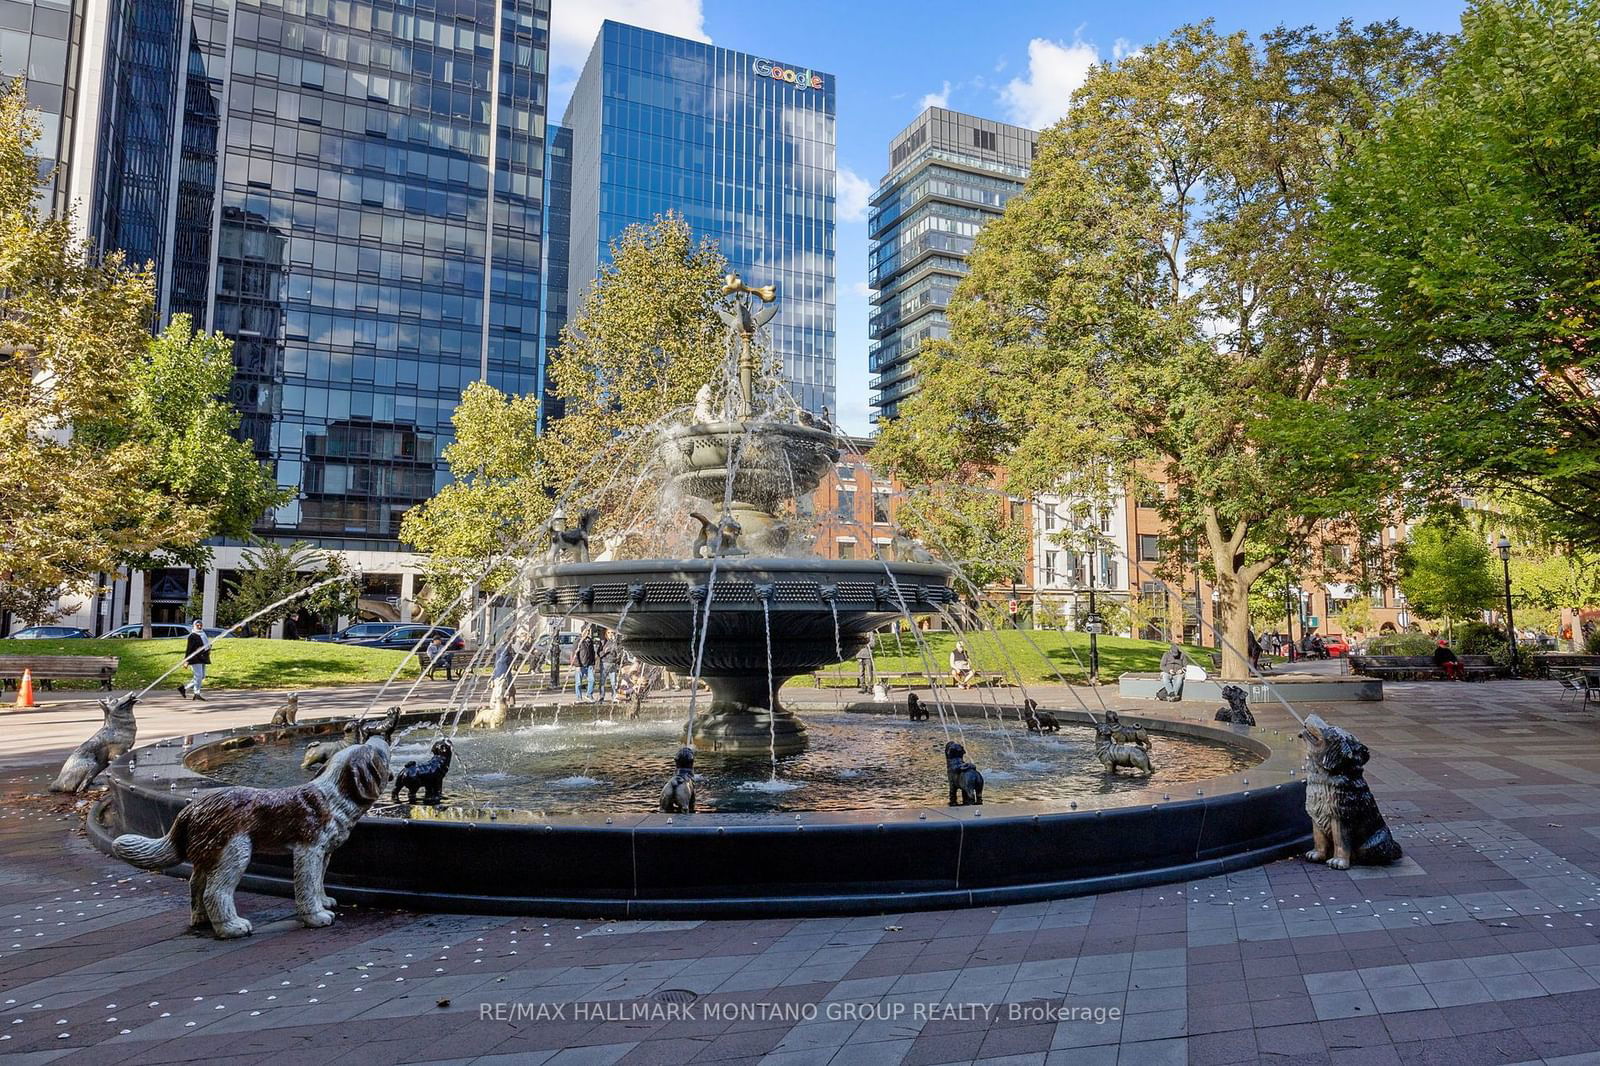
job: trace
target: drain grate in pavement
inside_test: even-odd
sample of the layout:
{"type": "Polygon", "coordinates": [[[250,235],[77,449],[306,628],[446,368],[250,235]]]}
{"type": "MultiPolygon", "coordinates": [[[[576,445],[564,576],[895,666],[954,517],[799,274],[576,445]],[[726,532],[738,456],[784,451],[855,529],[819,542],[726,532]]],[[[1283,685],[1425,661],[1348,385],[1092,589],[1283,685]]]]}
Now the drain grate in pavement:
{"type": "Polygon", "coordinates": [[[685,989],[665,989],[656,993],[651,997],[654,1001],[671,1004],[682,1004],[691,1003],[699,999],[699,994],[691,990],[685,989]]]}

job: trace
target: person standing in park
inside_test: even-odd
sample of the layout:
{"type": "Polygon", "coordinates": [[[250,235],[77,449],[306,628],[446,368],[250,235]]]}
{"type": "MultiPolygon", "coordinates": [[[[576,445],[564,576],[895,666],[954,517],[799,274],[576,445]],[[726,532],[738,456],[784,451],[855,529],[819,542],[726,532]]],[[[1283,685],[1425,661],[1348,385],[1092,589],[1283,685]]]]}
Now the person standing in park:
{"type": "Polygon", "coordinates": [[[177,691],[181,697],[203,701],[207,700],[202,691],[206,669],[210,662],[210,642],[206,639],[201,621],[195,621],[186,640],[184,662],[191,667],[192,680],[179,686],[177,691]]]}
{"type": "Polygon", "coordinates": [[[613,700],[618,699],[619,685],[619,675],[622,651],[615,632],[604,631],[598,655],[599,679],[597,700],[609,698],[613,700]]]}
{"type": "Polygon", "coordinates": [[[1166,701],[1181,701],[1185,678],[1186,665],[1184,653],[1177,641],[1172,641],[1161,659],[1160,666],[1164,688],[1157,694],[1159,699],[1166,701]]]}
{"type": "Polygon", "coordinates": [[[549,680],[551,689],[556,692],[560,692],[561,684],[560,676],[562,649],[560,637],[559,624],[552,619],[547,636],[549,661],[549,680]]]}
{"type": "Polygon", "coordinates": [[[858,693],[870,693],[875,680],[875,674],[872,645],[870,641],[857,653],[858,671],[858,693]]]}
{"type": "Polygon", "coordinates": [[[572,662],[574,669],[574,697],[581,701],[591,701],[594,693],[594,677],[597,654],[592,631],[587,625],[579,634],[574,647],[572,662]]]}

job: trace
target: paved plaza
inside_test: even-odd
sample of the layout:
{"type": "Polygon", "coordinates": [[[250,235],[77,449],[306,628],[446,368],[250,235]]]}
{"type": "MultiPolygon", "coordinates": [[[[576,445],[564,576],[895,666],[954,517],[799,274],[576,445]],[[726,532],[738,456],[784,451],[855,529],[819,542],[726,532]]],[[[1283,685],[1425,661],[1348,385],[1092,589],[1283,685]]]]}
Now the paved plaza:
{"type": "MultiPolygon", "coordinates": [[[[43,793],[65,746],[93,729],[88,704],[0,717],[8,760],[0,773],[0,1060],[11,1066],[39,1063],[548,1063],[570,1066],[693,1063],[829,1066],[908,1064],[1422,1063],[1600,1062],[1600,720],[1549,682],[1390,684],[1386,703],[1308,708],[1354,730],[1375,753],[1367,774],[1407,856],[1392,869],[1340,872],[1290,859],[1220,878],[1049,903],[849,918],[710,922],[612,922],[422,914],[343,907],[331,929],[301,929],[287,900],[241,893],[241,911],[257,921],[254,937],[225,943],[188,933],[186,883],[133,870],[99,854],[82,835],[82,804],[43,793]]],[[[141,707],[141,739],[261,719],[262,696],[220,694],[204,711],[166,696],[141,707]]],[[[301,717],[347,710],[363,693],[308,700],[301,717]]],[[[1282,709],[1264,708],[1262,725],[1291,727],[1282,709]]],[[[1075,698],[1054,690],[1042,702],[1072,708],[1075,698]]]]}

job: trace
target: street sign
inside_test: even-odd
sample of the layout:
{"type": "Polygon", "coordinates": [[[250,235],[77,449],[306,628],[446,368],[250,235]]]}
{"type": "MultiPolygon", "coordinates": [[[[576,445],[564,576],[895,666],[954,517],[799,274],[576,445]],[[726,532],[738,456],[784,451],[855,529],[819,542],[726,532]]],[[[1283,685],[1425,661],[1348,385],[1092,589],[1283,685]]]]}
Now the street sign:
{"type": "Polygon", "coordinates": [[[1098,612],[1094,612],[1086,615],[1084,628],[1087,633],[1099,635],[1105,633],[1105,618],[1098,612]]]}
{"type": "Polygon", "coordinates": [[[1008,601],[1009,613],[1013,615],[1017,614],[1019,609],[1019,602],[1015,598],[1008,601]]]}

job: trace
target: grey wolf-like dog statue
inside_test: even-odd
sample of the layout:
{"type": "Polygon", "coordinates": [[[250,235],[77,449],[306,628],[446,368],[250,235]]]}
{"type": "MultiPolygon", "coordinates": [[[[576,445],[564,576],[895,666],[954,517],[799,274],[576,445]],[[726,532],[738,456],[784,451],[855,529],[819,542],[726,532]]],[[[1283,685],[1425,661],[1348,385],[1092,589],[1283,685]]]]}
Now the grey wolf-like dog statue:
{"type": "Polygon", "coordinates": [[[381,795],[389,773],[389,743],[381,731],[332,755],[320,776],[295,788],[263,789],[240,786],[211,791],[184,807],[165,836],[156,839],[127,833],[114,839],[113,853],[141,869],[158,870],[186,861],[191,864],[191,926],[210,929],[221,940],[250,935],[253,923],[238,915],[233,895],[255,851],[292,854],[297,917],[308,928],[326,927],[333,922],[335,901],[324,893],[324,880],[331,853],[345,842],[353,825],[381,795]]]}
{"type": "Polygon", "coordinates": [[[1252,712],[1248,709],[1248,693],[1241,686],[1230,684],[1222,688],[1222,694],[1228,706],[1218,709],[1214,720],[1227,723],[1253,726],[1257,724],[1252,712]]]}
{"type": "Polygon", "coordinates": [[[580,512],[576,526],[569,528],[566,523],[565,512],[558,507],[547,526],[550,542],[550,561],[555,563],[570,562],[585,563],[591,561],[589,540],[593,524],[598,516],[598,509],[588,508],[580,512]]]}
{"type": "Polygon", "coordinates": [[[908,694],[907,701],[908,716],[910,721],[926,721],[930,719],[930,712],[924,702],[913,692],[908,694]]]}
{"type": "Polygon", "coordinates": [[[351,719],[345,726],[339,739],[335,740],[315,741],[307,745],[302,760],[302,769],[308,771],[323,765],[340,751],[363,742],[373,734],[381,734],[387,742],[392,741],[393,734],[398,726],[399,706],[390,708],[383,720],[374,726],[359,719],[351,719]]]}
{"type": "Polygon", "coordinates": [[[682,746],[675,758],[675,773],[664,786],[660,797],[659,810],[664,813],[695,813],[697,788],[697,776],[694,772],[695,750],[689,746],[682,746]]]}
{"type": "Polygon", "coordinates": [[[1124,767],[1141,771],[1146,774],[1152,773],[1152,766],[1148,752],[1137,744],[1114,741],[1114,729],[1106,722],[1095,723],[1096,739],[1093,752],[1109,773],[1124,767]]]}
{"type": "Polygon", "coordinates": [[[441,738],[432,745],[430,758],[420,763],[414,760],[408,761],[394,779],[391,801],[398,802],[401,790],[408,792],[407,803],[417,803],[416,795],[419,788],[423,791],[423,804],[438,804],[442,797],[442,784],[451,764],[453,753],[453,744],[448,738],[441,738]]]}
{"type": "Polygon", "coordinates": [[[270,722],[270,726],[281,727],[291,726],[296,723],[298,711],[298,693],[292,692],[286,695],[284,701],[274,713],[270,722]]]}
{"type": "Polygon", "coordinates": [[[1370,759],[1369,749],[1345,729],[1330,725],[1315,714],[1306,717],[1300,736],[1306,753],[1306,808],[1313,825],[1313,849],[1303,856],[1310,862],[1326,862],[1332,869],[1348,869],[1352,864],[1381,865],[1399,861],[1403,851],[1386,824],[1364,776],[1363,765],[1370,759]]]}
{"type": "Polygon", "coordinates": [[[66,759],[50,788],[52,792],[80,793],[86,790],[94,778],[112,761],[127,752],[134,744],[136,737],[136,721],[133,710],[138,698],[131,694],[114,702],[109,699],[99,699],[103,715],[103,724],[93,735],[79,745],[66,759]]]}
{"type": "Polygon", "coordinates": [[[1145,727],[1136,723],[1123,723],[1115,709],[1106,709],[1105,714],[1106,723],[1112,730],[1111,740],[1115,743],[1134,744],[1147,752],[1151,750],[1151,739],[1145,727]]]}
{"type": "Polygon", "coordinates": [[[944,753],[947,765],[948,792],[948,806],[969,805],[982,805],[983,777],[973,764],[967,760],[964,746],[955,740],[945,744],[944,753]],[[956,802],[959,793],[961,803],[956,802]]]}
{"type": "Polygon", "coordinates": [[[690,516],[700,524],[692,546],[692,556],[696,558],[707,558],[747,554],[739,545],[738,541],[743,532],[741,524],[730,514],[724,514],[716,523],[699,512],[690,512],[690,516]]]}
{"type": "Polygon", "coordinates": [[[1041,734],[1054,734],[1060,731],[1060,723],[1052,713],[1038,710],[1037,702],[1030,697],[1024,699],[1022,718],[1029,732],[1041,734]]]}

